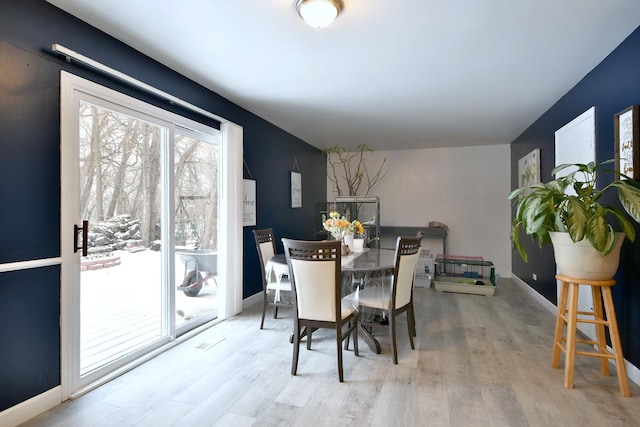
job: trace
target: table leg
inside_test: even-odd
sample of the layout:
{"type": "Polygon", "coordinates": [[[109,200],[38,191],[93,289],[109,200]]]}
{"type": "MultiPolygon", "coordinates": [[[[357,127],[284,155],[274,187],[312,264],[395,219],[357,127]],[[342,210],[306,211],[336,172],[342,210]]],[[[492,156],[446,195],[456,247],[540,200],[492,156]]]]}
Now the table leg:
{"type": "Polygon", "coordinates": [[[374,336],[367,330],[365,325],[360,325],[358,331],[359,337],[361,337],[371,350],[377,354],[381,354],[381,348],[380,344],[374,336]]]}

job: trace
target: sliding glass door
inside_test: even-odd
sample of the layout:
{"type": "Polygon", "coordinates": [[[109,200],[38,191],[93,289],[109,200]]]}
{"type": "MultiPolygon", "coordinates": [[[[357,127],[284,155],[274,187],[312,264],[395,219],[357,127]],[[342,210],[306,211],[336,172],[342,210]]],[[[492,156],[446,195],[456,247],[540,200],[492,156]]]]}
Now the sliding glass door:
{"type": "Polygon", "coordinates": [[[223,153],[220,131],[171,114],[73,76],[63,79],[62,183],[63,205],[61,231],[63,238],[62,256],[63,286],[63,374],[65,394],[72,395],[98,380],[106,378],[124,367],[134,364],[188,330],[216,318],[221,300],[228,292],[225,269],[231,264],[219,261],[221,244],[227,240],[221,226],[223,153]]]}

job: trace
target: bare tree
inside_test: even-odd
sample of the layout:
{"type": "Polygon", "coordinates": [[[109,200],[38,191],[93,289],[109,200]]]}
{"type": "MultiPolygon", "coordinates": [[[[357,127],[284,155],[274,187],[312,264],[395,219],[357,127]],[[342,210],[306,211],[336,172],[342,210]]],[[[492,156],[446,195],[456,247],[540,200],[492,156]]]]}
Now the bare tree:
{"type": "Polygon", "coordinates": [[[174,150],[175,195],[178,206],[183,198],[190,201],[182,212],[177,205],[176,223],[185,219],[192,223],[195,236],[189,243],[206,248],[217,248],[219,145],[176,133],[174,141],[162,141],[165,134],[160,126],[145,122],[130,116],[84,102],[80,106],[80,128],[81,210],[83,217],[94,223],[124,214],[131,217],[132,221],[139,221],[141,238],[146,247],[158,238],[158,228],[161,218],[161,149],[164,143],[174,150]]]}
{"type": "Polygon", "coordinates": [[[119,162],[115,176],[113,188],[113,193],[106,214],[107,218],[112,218],[116,212],[116,208],[119,203],[124,201],[121,196],[124,190],[125,177],[129,163],[129,159],[136,145],[138,136],[140,129],[140,122],[136,120],[131,120],[127,122],[126,131],[121,144],[120,145],[122,151],[119,157],[119,162]]]}
{"type": "Polygon", "coordinates": [[[139,193],[143,194],[142,201],[141,229],[143,244],[148,247],[154,239],[155,233],[155,225],[159,217],[159,208],[157,199],[159,191],[160,148],[159,133],[156,129],[152,129],[148,124],[144,124],[142,131],[142,141],[141,145],[142,153],[142,179],[140,180],[139,193]]]}

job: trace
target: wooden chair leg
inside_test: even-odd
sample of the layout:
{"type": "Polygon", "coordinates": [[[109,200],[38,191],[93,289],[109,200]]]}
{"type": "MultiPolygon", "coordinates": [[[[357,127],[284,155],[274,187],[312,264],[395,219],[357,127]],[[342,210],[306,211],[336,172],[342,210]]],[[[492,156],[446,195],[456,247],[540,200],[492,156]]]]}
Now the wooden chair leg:
{"type": "Polygon", "coordinates": [[[277,319],[278,310],[278,306],[276,304],[274,307],[274,311],[273,318],[276,319],[277,319]]]}
{"type": "Polygon", "coordinates": [[[392,358],[394,364],[398,364],[397,349],[396,336],[396,332],[395,328],[396,318],[395,314],[389,313],[389,320],[388,318],[389,325],[388,323],[391,344],[392,358]]]}
{"type": "MultiPolygon", "coordinates": [[[[597,286],[591,286],[595,320],[602,322],[604,321],[602,297],[601,287],[597,286]]],[[[608,352],[606,345],[605,325],[602,323],[596,323],[595,326],[596,336],[596,340],[598,344],[598,352],[601,354],[607,354],[608,352]]],[[[610,375],[608,360],[604,357],[600,357],[600,362],[601,372],[605,377],[610,375]]]]}
{"type": "Polygon", "coordinates": [[[408,323],[409,321],[409,317],[410,317],[410,322],[411,326],[410,330],[412,334],[413,337],[417,337],[416,326],[415,313],[413,309],[413,305],[412,300],[413,302],[413,298],[412,296],[411,307],[410,316],[409,315],[408,318],[408,323]]]}
{"type": "Polygon", "coordinates": [[[337,356],[339,382],[343,382],[343,374],[342,351],[342,326],[339,322],[336,331],[337,356]]]}
{"type": "Polygon", "coordinates": [[[309,326],[307,326],[306,331],[307,329],[307,334],[306,332],[307,338],[307,350],[310,350],[311,348],[312,334],[313,328],[309,326]]]}
{"type": "Polygon", "coordinates": [[[610,287],[603,287],[602,291],[606,314],[609,325],[609,332],[612,345],[612,349],[615,356],[616,366],[620,392],[625,397],[630,397],[630,393],[625,363],[622,350],[617,321],[612,295],[610,287]]]}
{"type": "Polygon", "coordinates": [[[299,322],[296,321],[294,324],[293,345],[293,352],[292,365],[291,374],[295,376],[297,372],[298,358],[299,354],[300,336],[300,327],[299,322]]]}
{"type": "Polygon", "coordinates": [[[407,325],[410,344],[411,345],[411,349],[415,349],[414,341],[413,338],[415,335],[415,328],[410,320],[413,316],[413,309],[411,305],[410,305],[408,309],[407,321],[407,325]]]}
{"type": "Polygon", "coordinates": [[[578,302],[579,284],[574,283],[570,283],[569,296],[569,307],[567,327],[567,336],[565,358],[565,375],[564,384],[566,388],[573,388],[574,371],[576,348],[576,336],[577,320],[578,302]]]}
{"type": "Polygon", "coordinates": [[[568,287],[568,282],[562,282],[561,294],[557,309],[558,310],[557,315],[553,347],[552,366],[554,368],[559,368],[561,349],[564,327],[564,319],[561,317],[566,315],[567,309],[568,287]]]}
{"type": "MultiPolygon", "coordinates": [[[[349,332],[345,338],[345,342],[344,349],[347,350],[349,349],[350,338],[351,334],[349,332]]],[[[349,322],[349,328],[351,324],[349,322]]]]}
{"type": "Polygon", "coordinates": [[[267,307],[267,297],[266,293],[263,292],[263,299],[262,316],[261,320],[260,329],[263,329],[264,325],[265,315],[267,307]]]}

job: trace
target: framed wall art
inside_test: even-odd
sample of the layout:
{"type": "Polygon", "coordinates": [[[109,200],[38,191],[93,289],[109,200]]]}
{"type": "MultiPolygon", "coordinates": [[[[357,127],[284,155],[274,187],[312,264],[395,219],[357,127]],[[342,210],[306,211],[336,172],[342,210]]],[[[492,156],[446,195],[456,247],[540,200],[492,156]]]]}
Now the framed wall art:
{"type": "Polygon", "coordinates": [[[255,226],[257,222],[256,207],[256,181],[252,179],[243,179],[243,226],[255,226]]]}
{"type": "Polygon", "coordinates": [[[291,171],[291,178],[290,182],[291,186],[291,208],[302,208],[302,181],[300,172],[291,171]]]}
{"type": "Polygon", "coordinates": [[[623,174],[630,178],[636,180],[640,179],[639,148],[640,132],[639,117],[640,107],[637,105],[633,105],[614,115],[614,133],[615,155],[615,166],[616,172],[623,174]]]}
{"type": "Polygon", "coordinates": [[[518,179],[519,187],[523,187],[540,182],[540,149],[537,148],[518,160],[518,179]]]}

